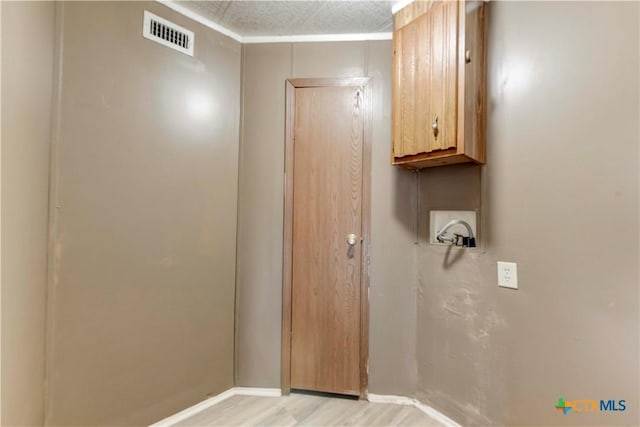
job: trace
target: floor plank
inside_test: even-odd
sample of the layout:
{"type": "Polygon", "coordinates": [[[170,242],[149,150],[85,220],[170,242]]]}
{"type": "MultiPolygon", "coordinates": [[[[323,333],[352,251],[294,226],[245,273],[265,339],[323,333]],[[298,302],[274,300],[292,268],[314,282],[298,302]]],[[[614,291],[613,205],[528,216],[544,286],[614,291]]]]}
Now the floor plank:
{"type": "Polygon", "coordinates": [[[288,396],[278,397],[234,396],[176,424],[181,427],[226,426],[416,426],[443,427],[438,422],[412,406],[376,403],[364,401],[293,393],[288,396]]]}

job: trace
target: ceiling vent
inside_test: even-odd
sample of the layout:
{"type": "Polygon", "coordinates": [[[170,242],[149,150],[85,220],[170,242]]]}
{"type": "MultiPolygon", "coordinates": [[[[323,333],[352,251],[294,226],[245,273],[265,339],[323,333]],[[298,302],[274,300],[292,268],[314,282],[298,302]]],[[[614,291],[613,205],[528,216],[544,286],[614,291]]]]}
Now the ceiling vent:
{"type": "Polygon", "coordinates": [[[194,33],[182,27],[144,10],[143,37],[154,41],[163,45],[193,57],[194,45],[194,33]]]}

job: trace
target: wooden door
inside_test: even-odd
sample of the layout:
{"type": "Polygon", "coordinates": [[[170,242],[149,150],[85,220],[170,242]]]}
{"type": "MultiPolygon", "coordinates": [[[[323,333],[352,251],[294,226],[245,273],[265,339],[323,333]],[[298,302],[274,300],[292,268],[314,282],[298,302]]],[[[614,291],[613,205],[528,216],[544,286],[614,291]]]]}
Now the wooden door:
{"type": "Polygon", "coordinates": [[[311,85],[289,88],[294,92],[290,99],[288,117],[294,143],[289,143],[287,177],[292,179],[287,198],[290,202],[291,224],[290,249],[290,278],[290,388],[354,395],[360,395],[364,375],[362,346],[366,343],[363,310],[362,286],[363,228],[363,164],[365,140],[365,87],[361,78],[351,84],[333,85],[311,85]]]}
{"type": "Polygon", "coordinates": [[[411,22],[398,29],[394,34],[393,84],[393,156],[397,158],[456,147],[457,111],[457,56],[458,6],[456,1],[433,2],[429,10],[411,22]]]}

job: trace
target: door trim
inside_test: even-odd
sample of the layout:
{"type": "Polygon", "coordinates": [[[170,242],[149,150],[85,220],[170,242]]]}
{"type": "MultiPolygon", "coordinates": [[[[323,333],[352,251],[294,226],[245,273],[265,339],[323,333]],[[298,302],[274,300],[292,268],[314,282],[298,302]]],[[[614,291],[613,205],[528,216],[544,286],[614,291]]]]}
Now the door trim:
{"type": "Polygon", "coordinates": [[[356,78],[316,79],[290,79],[286,80],[285,141],[284,223],[283,258],[282,319],[281,344],[281,389],[284,396],[290,393],[291,371],[292,266],[293,234],[293,186],[294,146],[295,92],[296,88],[313,87],[357,86],[363,87],[364,102],[363,107],[362,202],[362,252],[360,284],[360,399],[366,399],[368,382],[369,316],[369,297],[370,223],[371,189],[371,136],[372,98],[371,81],[370,77],[354,77],[356,78]]]}

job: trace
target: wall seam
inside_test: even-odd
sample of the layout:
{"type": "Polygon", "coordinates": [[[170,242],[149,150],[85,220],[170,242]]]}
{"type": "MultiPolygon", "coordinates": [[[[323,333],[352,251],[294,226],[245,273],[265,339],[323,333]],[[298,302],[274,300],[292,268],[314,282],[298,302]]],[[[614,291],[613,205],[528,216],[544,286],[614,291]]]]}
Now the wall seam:
{"type": "Polygon", "coordinates": [[[55,6],[54,39],[54,73],[53,78],[52,115],[50,154],[48,228],[47,276],[45,294],[46,319],[45,332],[45,359],[43,401],[43,425],[49,425],[51,406],[51,383],[55,345],[55,341],[53,336],[55,328],[55,299],[56,253],[55,249],[57,234],[58,212],[60,206],[57,205],[59,169],[60,126],[61,120],[62,85],[63,80],[64,2],[57,2],[55,6]]]}
{"type": "Polygon", "coordinates": [[[245,47],[241,44],[240,67],[240,109],[238,155],[238,160],[236,210],[236,237],[235,258],[236,262],[235,275],[234,300],[234,337],[233,360],[233,386],[238,385],[239,343],[239,335],[240,331],[239,324],[239,306],[240,302],[239,279],[240,266],[239,257],[240,226],[241,214],[241,196],[243,168],[244,142],[244,120],[245,104],[244,100],[245,92],[245,47]]]}
{"type": "Polygon", "coordinates": [[[294,72],[294,43],[290,43],[290,77],[295,77],[294,72]]]}
{"type": "MultiPolygon", "coordinates": [[[[0,424],[2,424],[2,355],[2,340],[0,336],[0,424]]],[[[2,291],[3,287],[1,282],[2,274],[2,253],[1,244],[0,245],[0,324],[2,317],[2,291]]],[[[2,187],[2,166],[1,151],[2,143],[2,133],[0,130],[0,190],[2,187]]],[[[1,196],[0,198],[0,242],[1,242],[2,230],[2,207],[1,196]]],[[[1,57],[1,42],[2,10],[2,6],[0,3],[0,59],[1,57]]],[[[0,84],[2,80],[2,68],[0,65],[0,84]]],[[[0,101],[0,119],[2,116],[1,108],[2,103],[0,101]]],[[[0,85],[0,94],[1,92],[1,83],[0,85]]]]}
{"type": "Polygon", "coordinates": [[[420,292],[421,274],[419,258],[420,242],[420,215],[422,206],[421,203],[421,169],[414,172],[415,182],[414,180],[415,202],[414,206],[415,212],[415,223],[413,252],[414,258],[414,270],[413,274],[414,280],[413,286],[414,290],[414,306],[415,310],[414,317],[415,330],[414,330],[413,353],[414,364],[413,369],[414,382],[408,386],[411,388],[411,396],[416,399],[418,398],[419,367],[418,362],[418,347],[419,335],[418,333],[419,325],[418,321],[420,305],[420,292]]]}
{"type": "Polygon", "coordinates": [[[370,46],[371,42],[366,40],[365,45],[365,46],[363,50],[363,75],[365,76],[369,76],[369,68],[370,50],[370,46]]]}

